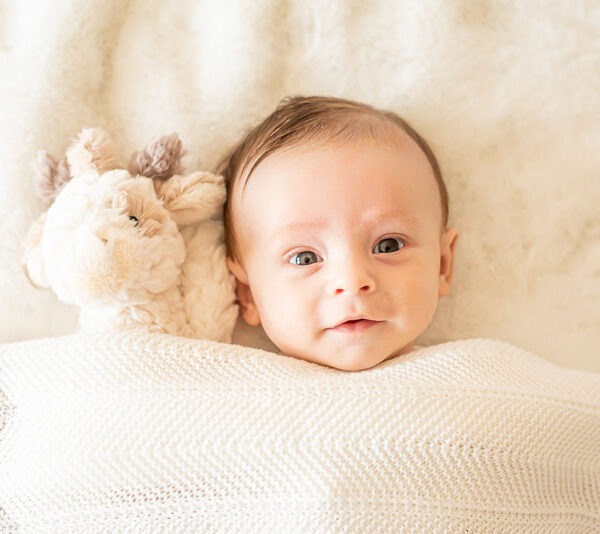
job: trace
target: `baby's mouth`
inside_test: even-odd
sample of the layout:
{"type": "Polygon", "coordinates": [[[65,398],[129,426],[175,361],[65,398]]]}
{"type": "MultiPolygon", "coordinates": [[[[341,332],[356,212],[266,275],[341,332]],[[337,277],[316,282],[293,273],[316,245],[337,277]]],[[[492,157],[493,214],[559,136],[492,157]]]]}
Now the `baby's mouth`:
{"type": "Polygon", "coordinates": [[[360,333],[364,332],[368,330],[374,326],[383,322],[364,318],[358,318],[354,319],[349,319],[342,322],[331,328],[330,330],[342,333],[360,333]]]}

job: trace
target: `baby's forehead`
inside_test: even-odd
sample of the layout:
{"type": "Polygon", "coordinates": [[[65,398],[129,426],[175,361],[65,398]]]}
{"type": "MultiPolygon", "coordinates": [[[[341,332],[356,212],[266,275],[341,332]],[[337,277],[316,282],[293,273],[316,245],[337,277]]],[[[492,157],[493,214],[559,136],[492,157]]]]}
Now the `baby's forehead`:
{"type": "Polygon", "coordinates": [[[352,212],[348,210],[332,209],[343,205],[353,206],[352,216],[372,211],[377,207],[381,211],[391,211],[397,207],[410,211],[422,208],[439,218],[438,193],[436,181],[426,157],[414,146],[410,146],[407,141],[401,146],[395,143],[377,143],[367,139],[350,143],[318,145],[313,144],[292,146],[275,152],[264,159],[249,178],[244,189],[240,188],[235,192],[234,209],[238,222],[255,226],[265,219],[273,221],[293,219],[301,215],[318,220],[327,218],[333,212],[340,214],[352,212]]]}
{"type": "Polygon", "coordinates": [[[366,124],[359,126],[353,123],[352,128],[343,128],[328,135],[307,136],[281,146],[274,150],[263,151],[258,148],[255,153],[254,157],[250,158],[240,171],[240,175],[235,184],[243,190],[251,179],[257,168],[267,162],[269,163],[291,154],[299,158],[317,151],[322,151],[328,149],[341,149],[345,148],[356,149],[363,147],[379,147],[395,151],[399,154],[408,156],[412,153],[420,153],[423,158],[427,157],[408,133],[395,124],[382,124],[375,122],[370,117],[365,117],[366,124]]]}

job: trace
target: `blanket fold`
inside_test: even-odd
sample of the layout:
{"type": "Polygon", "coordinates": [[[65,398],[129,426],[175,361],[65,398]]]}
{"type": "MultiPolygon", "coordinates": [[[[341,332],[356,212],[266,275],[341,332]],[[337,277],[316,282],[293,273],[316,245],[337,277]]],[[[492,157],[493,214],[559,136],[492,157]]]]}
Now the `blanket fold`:
{"type": "Polygon", "coordinates": [[[349,373],[250,348],[134,331],[107,335],[78,335],[7,344],[0,346],[0,525],[27,531],[202,531],[371,532],[380,531],[595,532],[600,524],[600,375],[563,369],[511,345],[487,339],[465,340],[424,348],[363,372],[349,373]]]}

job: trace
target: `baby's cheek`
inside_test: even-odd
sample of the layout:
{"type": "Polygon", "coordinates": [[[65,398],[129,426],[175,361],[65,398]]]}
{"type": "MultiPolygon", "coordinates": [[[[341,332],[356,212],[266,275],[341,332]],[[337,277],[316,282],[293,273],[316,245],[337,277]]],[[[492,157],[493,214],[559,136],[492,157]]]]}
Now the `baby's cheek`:
{"type": "Polygon", "coordinates": [[[306,298],[306,294],[298,293],[288,286],[272,283],[262,294],[258,304],[259,312],[263,328],[271,340],[285,353],[295,352],[301,348],[312,336],[314,317],[313,305],[306,298]]]}
{"type": "Polygon", "coordinates": [[[438,302],[438,292],[437,279],[435,276],[427,277],[422,276],[415,279],[409,292],[411,294],[407,300],[407,313],[411,322],[425,327],[432,321],[438,302]]]}

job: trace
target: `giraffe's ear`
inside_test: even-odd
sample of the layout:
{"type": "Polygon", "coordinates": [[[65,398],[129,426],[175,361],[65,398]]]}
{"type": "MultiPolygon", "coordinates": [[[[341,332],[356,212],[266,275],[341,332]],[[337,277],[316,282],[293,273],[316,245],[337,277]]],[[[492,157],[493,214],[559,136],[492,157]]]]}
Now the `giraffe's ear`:
{"type": "Polygon", "coordinates": [[[176,175],[165,181],[154,181],[155,190],[158,198],[162,200],[165,207],[170,213],[179,228],[192,224],[220,215],[226,196],[226,191],[223,176],[198,171],[187,175],[176,175]]]}
{"type": "Polygon", "coordinates": [[[64,186],[70,179],[71,177],[67,162],[64,158],[58,161],[44,150],[38,151],[36,161],[34,167],[34,174],[33,183],[36,196],[42,200],[46,206],[50,205],[64,186]]]}
{"type": "Polygon", "coordinates": [[[90,128],[88,129],[83,129],[76,140],[67,151],[67,162],[73,176],[89,172],[101,173],[119,168],[117,149],[112,140],[106,132],[99,128],[90,128]]]}
{"type": "Polygon", "coordinates": [[[128,166],[128,170],[132,176],[138,175],[150,178],[154,180],[165,180],[174,175],[183,173],[184,170],[181,164],[181,159],[185,152],[182,148],[182,143],[177,133],[173,133],[154,140],[142,150],[134,152],[130,159],[128,166]]]}

